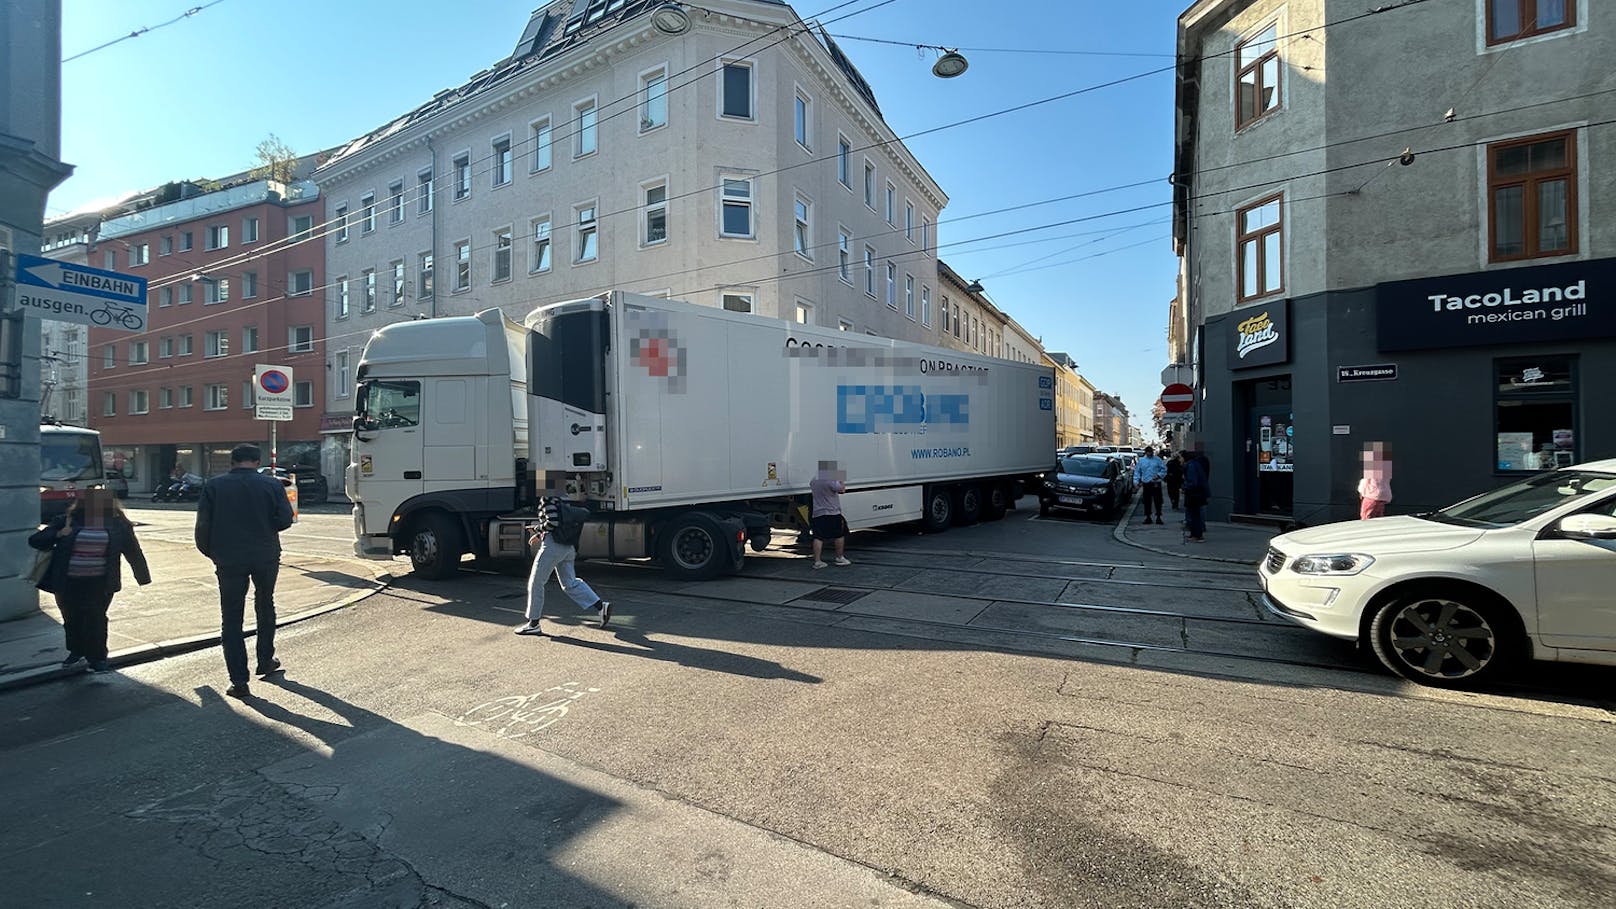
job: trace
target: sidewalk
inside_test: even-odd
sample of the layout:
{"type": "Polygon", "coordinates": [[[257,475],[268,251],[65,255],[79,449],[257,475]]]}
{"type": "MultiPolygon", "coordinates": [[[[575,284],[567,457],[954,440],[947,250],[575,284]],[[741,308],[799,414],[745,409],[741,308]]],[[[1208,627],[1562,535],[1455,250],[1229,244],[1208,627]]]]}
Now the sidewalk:
{"type": "MultiPolygon", "coordinates": [[[[125,562],[123,566],[123,589],[115,596],[109,617],[109,659],[115,668],[217,645],[219,638],[219,605],[213,566],[190,545],[161,539],[142,539],[154,583],[145,587],[137,586],[125,562]]],[[[353,603],[381,589],[388,579],[388,562],[365,563],[286,552],[282,558],[276,589],[278,628],[353,603]]],[[[50,594],[40,594],[39,612],[0,624],[0,690],[56,677],[82,674],[84,664],[65,672],[59,665],[66,655],[60,615],[50,594]]],[[[249,635],[254,629],[250,593],[246,614],[249,635]]]]}
{"type": "Polygon", "coordinates": [[[1204,561],[1223,562],[1254,567],[1266,556],[1269,540],[1279,534],[1269,527],[1218,522],[1209,522],[1203,543],[1188,543],[1182,526],[1183,512],[1164,505],[1163,519],[1166,523],[1145,525],[1137,496],[1130,505],[1127,515],[1115,528],[1114,537],[1127,545],[1157,553],[1204,561]]]}

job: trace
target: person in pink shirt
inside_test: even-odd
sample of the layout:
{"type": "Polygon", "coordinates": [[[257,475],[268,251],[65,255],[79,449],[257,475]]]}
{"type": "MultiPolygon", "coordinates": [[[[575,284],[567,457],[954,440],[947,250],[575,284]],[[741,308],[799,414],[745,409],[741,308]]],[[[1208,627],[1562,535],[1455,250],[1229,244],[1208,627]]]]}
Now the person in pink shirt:
{"type": "Polygon", "coordinates": [[[1389,455],[1389,446],[1379,442],[1365,444],[1362,454],[1364,469],[1357,488],[1360,499],[1360,519],[1367,520],[1384,516],[1386,506],[1392,499],[1391,479],[1392,475],[1392,465],[1389,455]]]}

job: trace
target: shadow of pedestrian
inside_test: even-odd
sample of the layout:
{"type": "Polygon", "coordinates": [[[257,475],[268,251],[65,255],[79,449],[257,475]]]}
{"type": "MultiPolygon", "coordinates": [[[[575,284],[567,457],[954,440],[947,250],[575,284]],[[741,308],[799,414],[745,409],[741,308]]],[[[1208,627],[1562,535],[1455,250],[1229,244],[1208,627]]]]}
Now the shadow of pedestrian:
{"type": "Polygon", "coordinates": [[[776,662],[725,651],[688,646],[662,640],[654,640],[640,631],[629,629],[608,629],[606,633],[615,633],[615,639],[628,642],[636,646],[621,646],[614,643],[561,635],[549,635],[555,642],[600,651],[673,663],[691,668],[761,679],[776,679],[813,684],[823,683],[823,678],[787,668],[776,662]]]}

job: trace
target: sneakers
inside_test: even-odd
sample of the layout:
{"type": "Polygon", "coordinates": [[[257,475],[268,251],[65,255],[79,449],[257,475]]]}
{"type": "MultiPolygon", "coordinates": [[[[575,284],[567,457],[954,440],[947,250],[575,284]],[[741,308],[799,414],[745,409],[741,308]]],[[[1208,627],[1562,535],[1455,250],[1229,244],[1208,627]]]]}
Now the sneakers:
{"type": "Polygon", "coordinates": [[[519,635],[538,636],[543,636],[539,620],[535,619],[527,622],[515,628],[514,633],[519,635]]]}
{"type": "Polygon", "coordinates": [[[112,668],[108,659],[89,660],[88,671],[99,673],[110,672],[112,668]]]}
{"type": "Polygon", "coordinates": [[[60,664],[61,668],[66,669],[71,668],[76,664],[86,658],[80,654],[69,652],[66,657],[60,664]]]}
{"type": "Polygon", "coordinates": [[[260,663],[256,669],[254,674],[262,678],[273,674],[281,670],[282,665],[278,658],[273,658],[267,663],[260,663]]]}
{"type": "Polygon", "coordinates": [[[823,561],[816,561],[812,564],[812,568],[815,570],[823,569],[827,567],[827,563],[823,561]]]}
{"type": "Polygon", "coordinates": [[[245,699],[251,696],[248,684],[244,682],[240,683],[233,683],[226,689],[225,693],[227,696],[239,699],[245,699]]]}
{"type": "Polygon", "coordinates": [[[609,601],[601,600],[597,607],[598,617],[598,623],[597,627],[604,628],[608,626],[611,618],[611,604],[609,601]]]}
{"type": "Polygon", "coordinates": [[[848,566],[852,564],[850,560],[843,556],[839,556],[834,560],[834,564],[838,566],[848,566]]]}

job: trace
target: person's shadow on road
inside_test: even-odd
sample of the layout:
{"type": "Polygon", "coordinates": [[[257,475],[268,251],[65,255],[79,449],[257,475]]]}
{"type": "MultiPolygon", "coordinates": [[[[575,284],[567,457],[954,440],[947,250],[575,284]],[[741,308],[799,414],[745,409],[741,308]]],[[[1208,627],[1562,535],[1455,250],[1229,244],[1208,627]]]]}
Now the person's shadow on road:
{"type": "Polygon", "coordinates": [[[608,633],[615,633],[615,640],[626,642],[635,646],[623,646],[617,643],[552,634],[547,636],[555,642],[594,650],[668,662],[692,668],[762,679],[776,679],[813,684],[821,683],[823,678],[787,668],[777,662],[725,651],[695,647],[651,638],[639,630],[630,628],[609,629],[608,633]]]}

